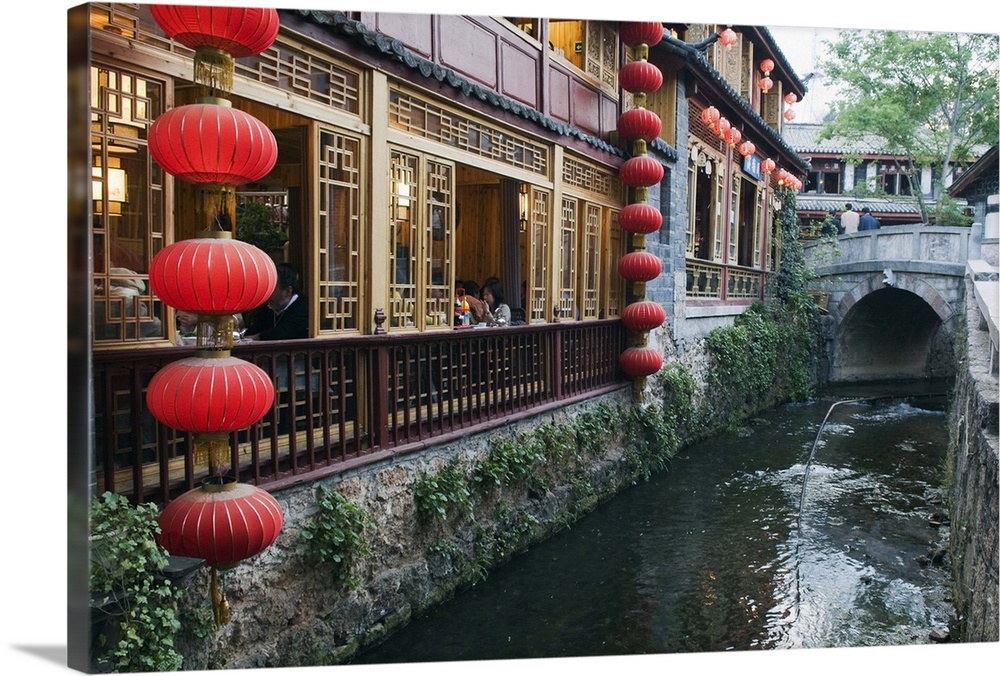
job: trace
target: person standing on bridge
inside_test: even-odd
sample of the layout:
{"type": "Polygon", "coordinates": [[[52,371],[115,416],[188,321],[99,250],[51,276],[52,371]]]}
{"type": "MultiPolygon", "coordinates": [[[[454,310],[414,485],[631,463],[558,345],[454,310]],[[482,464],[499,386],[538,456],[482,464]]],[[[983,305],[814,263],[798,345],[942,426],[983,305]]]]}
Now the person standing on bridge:
{"type": "Polygon", "coordinates": [[[871,211],[869,207],[864,207],[858,224],[858,231],[878,230],[881,227],[877,219],[871,215],[871,211]]]}
{"type": "Polygon", "coordinates": [[[846,203],[845,208],[840,218],[844,234],[852,234],[858,232],[859,220],[859,216],[858,212],[854,211],[852,203],[846,203]]]}

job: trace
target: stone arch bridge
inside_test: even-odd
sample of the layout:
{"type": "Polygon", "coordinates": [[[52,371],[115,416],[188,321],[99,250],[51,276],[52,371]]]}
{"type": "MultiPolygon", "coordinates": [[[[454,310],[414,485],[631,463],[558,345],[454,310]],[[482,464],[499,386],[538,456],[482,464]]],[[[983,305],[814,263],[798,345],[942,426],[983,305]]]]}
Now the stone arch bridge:
{"type": "Polygon", "coordinates": [[[969,258],[979,259],[978,240],[971,228],[940,226],[913,225],[889,227],[810,242],[804,246],[806,269],[810,276],[809,289],[825,303],[828,377],[831,382],[938,378],[952,377],[955,371],[954,344],[965,310],[965,279],[969,258]]]}

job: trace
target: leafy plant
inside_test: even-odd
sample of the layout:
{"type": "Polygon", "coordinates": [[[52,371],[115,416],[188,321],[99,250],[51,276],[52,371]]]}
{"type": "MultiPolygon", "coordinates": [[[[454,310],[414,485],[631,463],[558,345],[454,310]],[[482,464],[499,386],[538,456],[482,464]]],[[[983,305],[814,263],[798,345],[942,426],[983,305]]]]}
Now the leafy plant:
{"type": "Polygon", "coordinates": [[[530,483],[536,488],[540,487],[538,470],[545,460],[542,450],[538,444],[522,436],[512,438],[496,437],[491,440],[489,453],[487,457],[477,462],[473,470],[473,479],[478,487],[485,490],[505,486],[524,485],[530,483]]]}
{"type": "Polygon", "coordinates": [[[182,667],[183,659],[175,648],[174,640],[180,628],[178,605],[185,595],[183,590],[161,576],[168,562],[167,555],[157,542],[159,527],[157,523],[158,509],[154,504],[131,505],[125,497],[108,492],[92,500],[90,534],[91,547],[90,584],[92,598],[107,616],[103,631],[99,634],[97,664],[110,666],[116,672],[176,671],[182,667]]]}
{"type": "Polygon", "coordinates": [[[435,519],[446,520],[455,508],[462,508],[465,513],[473,515],[472,497],[465,471],[457,461],[452,461],[439,472],[422,476],[415,485],[415,498],[419,516],[426,522],[435,519]]]}
{"type": "Polygon", "coordinates": [[[370,552],[366,535],[371,526],[370,516],[362,507],[350,502],[339,493],[320,485],[317,489],[317,511],[302,530],[302,536],[308,543],[308,552],[313,561],[329,567],[336,580],[350,586],[354,583],[351,572],[355,561],[370,552]]]}
{"type": "Polygon", "coordinates": [[[252,201],[237,206],[236,229],[236,238],[253,245],[265,251],[271,251],[281,248],[288,239],[288,235],[273,223],[273,217],[271,209],[268,205],[261,202],[252,201]]]}

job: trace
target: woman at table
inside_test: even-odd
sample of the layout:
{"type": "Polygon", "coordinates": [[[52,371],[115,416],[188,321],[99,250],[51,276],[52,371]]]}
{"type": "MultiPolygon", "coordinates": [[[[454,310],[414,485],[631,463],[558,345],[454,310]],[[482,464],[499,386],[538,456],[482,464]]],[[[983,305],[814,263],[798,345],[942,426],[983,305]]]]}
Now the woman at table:
{"type": "Polygon", "coordinates": [[[510,308],[506,303],[502,285],[500,281],[496,279],[491,279],[484,286],[482,290],[482,298],[487,307],[486,318],[486,323],[491,326],[505,326],[510,324],[511,318],[511,312],[510,308]]]}
{"type": "Polygon", "coordinates": [[[468,305],[470,310],[471,324],[475,325],[484,322],[486,318],[487,308],[486,304],[480,297],[480,288],[476,282],[470,280],[463,283],[463,287],[465,291],[464,299],[468,305]]]}

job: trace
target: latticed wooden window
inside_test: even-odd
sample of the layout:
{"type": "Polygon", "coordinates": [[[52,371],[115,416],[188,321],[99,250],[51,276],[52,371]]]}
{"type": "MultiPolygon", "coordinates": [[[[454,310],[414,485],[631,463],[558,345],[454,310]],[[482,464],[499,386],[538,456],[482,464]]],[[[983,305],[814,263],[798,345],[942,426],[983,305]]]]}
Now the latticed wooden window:
{"type": "Polygon", "coordinates": [[[454,165],[439,159],[393,150],[390,159],[390,199],[389,306],[388,319],[390,328],[407,329],[420,329],[449,326],[453,310],[454,220],[454,165]]]}
{"type": "Polygon", "coordinates": [[[360,284],[362,279],[360,210],[361,206],[361,139],[327,129],[320,129],[317,158],[318,192],[318,250],[319,328],[321,332],[357,331],[360,326],[360,284]]]}
{"type": "Polygon", "coordinates": [[[577,239],[578,200],[570,197],[563,197],[559,228],[558,255],[559,264],[558,309],[560,318],[573,318],[576,305],[577,239]]]}
{"type": "Polygon", "coordinates": [[[550,217],[552,197],[548,191],[531,186],[529,199],[531,207],[529,227],[530,236],[528,242],[529,249],[527,257],[528,270],[524,278],[530,280],[528,320],[532,322],[547,321],[549,308],[548,279],[550,269],[549,256],[550,217]]]}
{"type": "Polygon", "coordinates": [[[165,245],[165,211],[163,201],[163,172],[151,161],[146,142],[148,126],[163,109],[164,84],[124,69],[95,65],[91,67],[92,218],[93,261],[93,335],[95,346],[163,340],[168,337],[165,308],[149,289],[148,268],[153,256],[165,245]]]}
{"type": "Polygon", "coordinates": [[[723,163],[717,162],[713,176],[715,186],[713,210],[714,227],[712,249],[713,255],[713,259],[718,262],[722,262],[723,258],[723,240],[725,216],[724,206],[725,202],[726,183],[725,172],[723,163]]]}
{"type": "Polygon", "coordinates": [[[624,304],[625,294],[625,286],[624,279],[617,273],[617,263],[625,253],[625,238],[619,224],[619,210],[613,208],[609,213],[609,226],[605,229],[604,236],[605,241],[603,246],[604,254],[603,266],[608,272],[603,275],[606,285],[605,318],[619,317],[624,304]]]}
{"type": "Polygon", "coordinates": [[[585,202],[583,210],[583,226],[581,230],[580,273],[580,319],[597,319],[599,314],[599,305],[601,245],[603,210],[599,205],[585,202]]]}
{"type": "Polygon", "coordinates": [[[618,33],[614,24],[594,21],[586,21],[585,52],[586,56],[584,69],[587,73],[601,84],[602,89],[617,94],[618,56],[618,33]]]}

